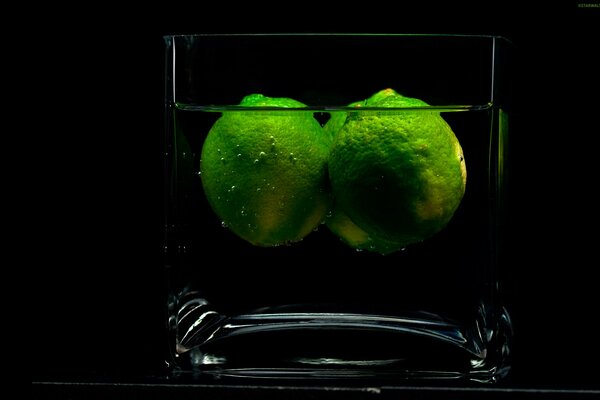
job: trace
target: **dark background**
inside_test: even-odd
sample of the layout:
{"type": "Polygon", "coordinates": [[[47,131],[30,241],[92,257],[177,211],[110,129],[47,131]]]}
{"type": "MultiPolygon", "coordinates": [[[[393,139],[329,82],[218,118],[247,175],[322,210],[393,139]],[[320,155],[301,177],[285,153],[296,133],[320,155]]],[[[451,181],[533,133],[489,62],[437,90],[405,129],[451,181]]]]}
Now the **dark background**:
{"type": "Polygon", "coordinates": [[[231,18],[233,6],[147,7],[125,12],[119,9],[68,10],[76,16],[63,23],[53,22],[52,31],[40,35],[26,51],[34,56],[33,74],[39,84],[28,93],[31,103],[45,105],[21,122],[27,127],[41,122],[39,146],[45,154],[38,176],[32,183],[41,214],[31,231],[40,244],[29,249],[38,260],[33,277],[32,337],[33,381],[140,381],[164,373],[164,288],[162,265],[162,222],[163,58],[162,35],[178,33],[315,32],[448,33],[503,35],[516,43],[520,56],[515,87],[520,91],[514,114],[515,133],[511,138],[511,206],[507,284],[508,300],[515,326],[514,367],[504,386],[540,388],[599,388],[594,365],[600,354],[594,327],[598,315],[596,237],[598,210],[595,192],[598,179],[597,156],[593,144],[599,132],[597,39],[598,9],[579,8],[576,3],[527,9],[506,4],[483,7],[426,4],[420,8],[392,12],[375,3],[358,8],[348,5],[332,12],[306,4],[293,10],[276,10],[272,17],[256,3],[235,13],[241,21],[231,18]]]}

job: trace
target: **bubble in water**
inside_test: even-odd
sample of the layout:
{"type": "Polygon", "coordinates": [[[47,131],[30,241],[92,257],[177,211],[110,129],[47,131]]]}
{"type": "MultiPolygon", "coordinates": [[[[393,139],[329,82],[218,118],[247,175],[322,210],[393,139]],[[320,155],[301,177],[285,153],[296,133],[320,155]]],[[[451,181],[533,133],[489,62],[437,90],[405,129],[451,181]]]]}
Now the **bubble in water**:
{"type": "Polygon", "coordinates": [[[239,158],[243,155],[240,153],[238,153],[237,156],[239,158]]]}
{"type": "Polygon", "coordinates": [[[265,157],[266,155],[267,154],[263,151],[262,150],[259,154],[259,157],[265,157]]]}
{"type": "Polygon", "coordinates": [[[234,184],[233,187],[232,185],[230,190],[233,191],[237,188],[236,187],[234,184]]]}
{"type": "Polygon", "coordinates": [[[226,160],[224,157],[222,157],[220,158],[221,162],[224,162],[225,164],[226,160]]]}
{"type": "Polygon", "coordinates": [[[261,191],[261,187],[257,187],[256,191],[259,192],[257,191],[261,191]]]}
{"type": "Polygon", "coordinates": [[[361,252],[364,250],[361,248],[356,248],[355,251],[357,252],[361,252]]]}
{"type": "Polygon", "coordinates": [[[199,349],[195,348],[190,351],[190,362],[192,366],[197,367],[201,366],[202,365],[203,355],[199,349]]]}
{"type": "Polygon", "coordinates": [[[222,220],[221,225],[223,228],[228,228],[229,225],[224,221],[223,222],[222,220]]]}

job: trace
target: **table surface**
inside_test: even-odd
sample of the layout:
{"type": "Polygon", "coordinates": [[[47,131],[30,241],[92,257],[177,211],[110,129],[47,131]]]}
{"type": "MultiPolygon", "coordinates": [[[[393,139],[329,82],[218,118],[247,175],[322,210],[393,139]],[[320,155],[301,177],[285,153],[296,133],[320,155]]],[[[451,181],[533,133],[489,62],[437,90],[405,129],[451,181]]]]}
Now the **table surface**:
{"type": "Polygon", "coordinates": [[[215,399],[231,399],[235,398],[254,399],[356,399],[390,399],[394,398],[411,399],[513,399],[517,396],[532,399],[579,399],[598,398],[600,390],[588,389],[546,389],[524,388],[488,387],[419,386],[362,386],[350,387],[322,385],[318,386],[288,385],[290,386],[270,385],[203,385],[168,383],[119,383],[85,382],[33,382],[33,398],[58,398],[79,399],[112,398],[161,399],[165,398],[190,399],[206,398],[215,399]]]}

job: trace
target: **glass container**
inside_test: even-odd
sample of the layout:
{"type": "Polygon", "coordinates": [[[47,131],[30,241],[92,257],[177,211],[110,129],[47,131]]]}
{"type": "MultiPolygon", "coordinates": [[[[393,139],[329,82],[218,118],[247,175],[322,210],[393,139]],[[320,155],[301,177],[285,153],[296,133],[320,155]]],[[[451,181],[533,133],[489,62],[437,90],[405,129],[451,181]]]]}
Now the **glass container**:
{"type": "MultiPolygon", "coordinates": [[[[168,291],[169,364],[180,373],[219,378],[327,379],[381,378],[402,380],[461,379],[491,383],[506,375],[510,365],[511,322],[503,303],[502,278],[506,187],[505,183],[510,93],[510,42],[493,36],[425,35],[280,34],[276,35],[182,35],[165,37],[165,206],[165,263],[168,291]],[[334,162],[337,130],[326,127],[336,117],[347,134],[358,138],[370,129],[395,130],[379,148],[381,159],[355,157],[369,175],[381,170],[381,179],[393,180],[391,194],[366,193],[360,177],[354,186],[336,188],[334,162]],[[445,183],[434,178],[457,166],[441,157],[437,167],[425,165],[415,174],[416,161],[394,177],[386,176],[409,157],[419,157],[417,145],[393,158],[388,153],[404,139],[418,143],[420,136],[433,164],[442,146],[428,130],[428,121],[441,118],[450,127],[462,149],[460,161],[467,167],[464,193],[445,196],[445,183]],[[298,127],[306,124],[332,138],[322,166],[322,184],[314,194],[314,187],[295,183],[315,163],[311,139],[298,127]],[[351,222],[360,221],[367,245],[347,244],[357,238],[339,237],[328,225],[342,199],[348,204],[363,203],[349,214],[351,222]],[[403,224],[403,216],[418,213],[419,200],[427,207],[453,208],[431,230],[423,229],[425,216],[403,224]],[[387,104],[364,100],[386,88],[425,103],[387,104]],[[252,94],[293,99],[306,106],[250,104],[239,106],[242,99],[252,94]],[[382,240],[367,244],[384,224],[386,233],[407,230],[411,239],[394,240],[390,248],[381,245],[382,240]],[[295,231],[294,235],[276,234],[267,241],[263,232],[268,230],[295,231]],[[390,217],[366,225],[372,210],[390,217]],[[210,131],[217,141],[203,156],[203,147],[210,131]],[[251,164],[272,162],[272,169],[262,173],[251,164]],[[223,129],[214,128],[217,120],[235,116],[223,129]],[[414,134],[405,132],[407,119],[418,125],[414,134]],[[241,145],[224,139],[223,134],[241,139],[241,145]],[[304,212],[300,222],[288,216],[304,212]],[[274,153],[263,150],[270,142],[274,153]],[[458,196],[460,202],[445,206],[458,196]],[[218,190],[232,183],[227,192],[218,190]],[[426,189],[410,191],[415,185],[426,189]]],[[[354,152],[359,155],[368,141],[362,138],[354,152]]]]}

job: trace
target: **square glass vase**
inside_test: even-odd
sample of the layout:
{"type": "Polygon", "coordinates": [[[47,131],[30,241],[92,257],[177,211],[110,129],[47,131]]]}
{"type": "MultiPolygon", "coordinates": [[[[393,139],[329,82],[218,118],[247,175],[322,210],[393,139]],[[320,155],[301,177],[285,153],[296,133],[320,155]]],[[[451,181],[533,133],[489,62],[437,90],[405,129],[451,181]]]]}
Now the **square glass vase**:
{"type": "Polygon", "coordinates": [[[510,92],[510,44],[503,38],[491,36],[422,35],[280,34],[276,35],[182,35],[165,37],[165,264],[168,292],[169,363],[174,371],[212,378],[334,379],[378,378],[405,380],[459,379],[493,383],[508,372],[512,325],[503,302],[502,275],[506,187],[505,183],[510,92]]]}

